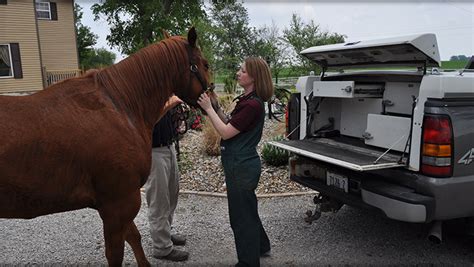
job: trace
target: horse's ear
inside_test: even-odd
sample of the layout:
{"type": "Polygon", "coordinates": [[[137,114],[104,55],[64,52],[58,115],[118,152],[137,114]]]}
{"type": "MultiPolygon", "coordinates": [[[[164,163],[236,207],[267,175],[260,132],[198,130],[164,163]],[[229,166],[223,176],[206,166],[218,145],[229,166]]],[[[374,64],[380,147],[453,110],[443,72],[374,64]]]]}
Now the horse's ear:
{"type": "Polygon", "coordinates": [[[164,38],[165,39],[170,38],[170,35],[166,30],[162,29],[162,34],[164,38]]]}
{"type": "Polygon", "coordinates": [[[192,47],[196,47],[197,35],[194,25],[188,32],[188,36],[187,38],[190,46],[192,47]]]}

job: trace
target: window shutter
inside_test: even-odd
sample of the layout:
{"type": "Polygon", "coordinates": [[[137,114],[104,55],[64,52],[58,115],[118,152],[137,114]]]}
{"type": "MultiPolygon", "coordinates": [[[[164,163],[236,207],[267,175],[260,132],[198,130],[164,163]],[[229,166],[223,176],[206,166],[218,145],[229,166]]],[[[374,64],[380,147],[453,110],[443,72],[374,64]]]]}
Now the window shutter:
{"type": "Polygon", "coordinates": [[[21,61],[19,44],[17,43],[10,43],[10,47],[11,51],[13,68],[14,76],[14,78],[18,79],[23,78],[22,68],[21,61]]]}
{"type": "Polygon", "coordinates": [[[0,4],[3,5],[7,5],[7,0],[0,0],[0,4]]]}
{"type": "Polygon", "coordinates": [[[57,21],[58,19],[57,8],[57,4],[54,2],[50,2],[51,19],[52,20],[57,21]]]}

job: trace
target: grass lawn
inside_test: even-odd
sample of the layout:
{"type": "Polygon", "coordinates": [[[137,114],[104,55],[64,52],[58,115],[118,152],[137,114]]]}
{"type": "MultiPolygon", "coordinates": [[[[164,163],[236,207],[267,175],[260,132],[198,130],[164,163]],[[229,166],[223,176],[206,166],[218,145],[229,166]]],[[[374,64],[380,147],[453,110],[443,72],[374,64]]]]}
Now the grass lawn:
{"type": "Polygon", "coordinates": [[[442,61],[441,66],[442,69],[462,69],[467,65],[467,61],[442,61]]]}

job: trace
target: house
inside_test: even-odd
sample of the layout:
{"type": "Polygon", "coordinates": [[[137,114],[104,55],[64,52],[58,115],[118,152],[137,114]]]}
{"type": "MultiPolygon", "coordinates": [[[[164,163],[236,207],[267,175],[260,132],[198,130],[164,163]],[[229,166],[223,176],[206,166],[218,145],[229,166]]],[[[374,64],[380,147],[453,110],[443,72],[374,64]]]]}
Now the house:
{"type": "Polygon", "coordinates": [[[74,0],[56,0],[52,1],[44,0],[0,0],[0,93],[13,92],[31,92],[40,90],[53,83],[63,79],[76,76],[80,73],[74,19],[74,0]]]}

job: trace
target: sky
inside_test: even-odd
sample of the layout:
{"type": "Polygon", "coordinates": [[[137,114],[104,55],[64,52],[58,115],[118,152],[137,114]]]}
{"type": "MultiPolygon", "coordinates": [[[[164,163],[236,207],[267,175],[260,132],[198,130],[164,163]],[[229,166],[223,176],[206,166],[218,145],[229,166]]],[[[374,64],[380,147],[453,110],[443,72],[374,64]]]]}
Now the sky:
{"type": "MultiPolygon", "coordinates": [[[[265,25],[270,26],[274,23],[282,30],[289,27],[292,14],[297,13],[306,24],[312,20],[320,26],[322,30],[346,35],[347,42],[396,36],[408,35],[422,33],[436,33],[441,60],[447,60],[454,55],[464,55],[469,56],[474,55],[474,1],[468,0],[403,0],[399,1],[391,0],[346,0],[278,1],[248,0],[243,3],[248,12],[250,21],[249,26],[258,27],[265,25]]],[[[117,49],[111,48],[107,43],[105,38],[109,32],[109,28],[104,18],[94,22],[90,6],[98,0],[76,0],[83,8],[84,15],[82,21],[84,25],[91,27],[92,31],[100,36],[96,48],[103,47],[117,54],[117,62],[125,56],[120,55],[117,49]]]]}

